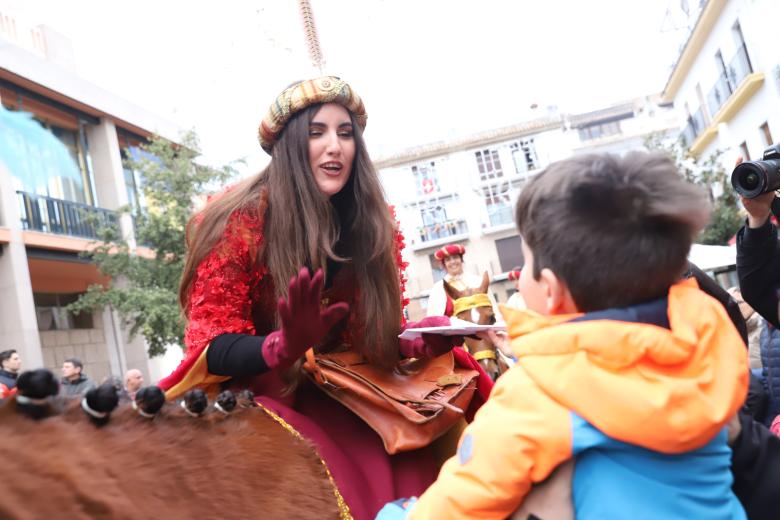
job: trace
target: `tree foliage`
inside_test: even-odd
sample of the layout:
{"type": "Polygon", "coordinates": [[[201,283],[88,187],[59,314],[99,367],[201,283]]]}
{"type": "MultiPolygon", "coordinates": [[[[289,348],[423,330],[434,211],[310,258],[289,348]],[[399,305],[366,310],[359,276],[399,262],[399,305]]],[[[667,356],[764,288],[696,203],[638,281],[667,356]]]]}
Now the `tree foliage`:
{"type": "Polygon", "coordinates": [[[660,134],[653,134],[644,142],[648,149],[661,150],[669,154],[677,165],[680,172],[688,181],[704,187],[709,195],[712,203],[712,213],[710,222],[697,238],[695,242],[710,245],[727,245],[728,241],[736,234],[744,221],[739,209],[738,198],[730,182],[730,173],[725,170],[721,162],[722,151],[718,150],[708,156],[697,156],[691,153],[681,140],[671,141],[660,134]]]}
{"type": "Polygon", "coordinates": [[[162,355],[170,344],[183,345],[184,321],[178,305],[178,285],[183,269],[186,254],[185,229],[195,203],[210,187],[225,182],[236,172],[232,167],[214,168],[198,164],[196,160],[200,154],[196,135],[191,131],[181,137],[179,144],[173,144],[159,137],[155,137],[141,147],[141,154],[129,154],[124,167],[135,171],[141,181],[145,202],[141,208],[124,207],[117,211],[126,224],[132,223],[138,248],[134,249],[119,225],[103,225],[98,232],[100,239],[91,250],[83,254],[97,265],[98,269],[111,279],[107,287],[97,284],[91,285],[79,299],[67,307],[74,312],[91,312],[106,306],[117,311],[128,328],[131,337],[139,333],[147,340],[149,356],[162,355]]]}

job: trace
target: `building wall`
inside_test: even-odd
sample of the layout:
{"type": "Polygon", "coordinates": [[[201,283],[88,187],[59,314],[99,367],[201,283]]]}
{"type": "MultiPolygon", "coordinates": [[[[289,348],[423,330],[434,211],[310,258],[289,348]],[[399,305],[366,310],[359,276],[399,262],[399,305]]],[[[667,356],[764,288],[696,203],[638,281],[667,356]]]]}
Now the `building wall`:
{"type": "MultiPolygon", "coordinates": [[[[0,307],[0,349],[15,348],[20,350],[24,368],[46,367],[59,374],[62,363],[67,357],[78,357],[84,364],[84,372],[97,382],[111,374],[119,376],[129,368],[139,368],[149,383],[170,372],[176,361],[164,365],[154,363],[155,379],[151,379],[152,372],[143,339],[139,336],[131,340],[116,316],[107,310],[95,312],[92,329],[38,331],[33,291],[60,294],[82,292],[90,282],[98,281],[93,274],[85,274],[84,265],[69,261],[86,248],[87,239],[52,233],[63,231],[45,228],[33,233],[22,229],[13,171],[0,159],[0,236],[9,238],[0,256],[0,287],[4,287],[4,302],[0,307]],[[56,268],[39,269],[41,250],[44,257],[64,262],[56,268]],[[37,256],[35,260],[28,249],[35,246],[37,256]]],[[[147,136],[155,132],[175,141],[179,133],[175,126],[79,78],[67,65],[73,57],[68,41],[46,28],[37,28],[32,32],[34,45],[29,45],[0,27],[0,61],[3,103],[10,109],[18,109],[14,101],[23,95],[33,100],[24,105],[24,109],[43,121],[56,126],[63,116],[85,132],[78,134],[89,154],[78,162],[86,165],[90,196],[87,202],[104,209],[115,210],[128,202],[117,133],[118,127],[135,135],[147,136]]],[[[133,246],[132,227],[129,217],[124,217],[121,222],[124,232],[133,246]]],[[[53,141],[53,135],[40,135],[51,131],[42,127],[30,134],[53,141]]],[[[61,142],[57,151],[65,150],[61,142]]],[[[18,166],[17,175],[25,170],[18,166]]],[[[49,170],[57,171],[56,165],[49,170]]]]}
{"type": "Polygon", "coordinates": [[[73,357],[80,359],[84,365],[83,373],[95,382],[101,382],[110,375],[122,375],[112,371],[106,341],[106,335],[103,329],[103,322],[96,314],[93,318],[95,328],[89,329],[56,330],[40,331],[44,368],[52,370],[58,377],[64,360],[73,357]]]}
{"type": "MultiPolygon", "coordinates": [[[[485,145],[477,145],[445,155],[407,163],[380,171],[388,197],[395,206],[397,215],[406,238],[407,246],[403,256],[409,262],[407,294],[415,297],[425,293],[435,283],[430,258],[436,249],[447,243],[460,242],[467,247],[464,269],[479,276],[486,271],[491,278],[502,273],[494,240],[516,235],[512,209],[522,183],[551,161],[564,157],[572,146],[561,128],[556,129],[485,145]],[[437,200],[447,205],[447,219],[464,220],[466,228],[463,233],[434,240],[422,241],[418,230],[424,225],[419,206],[437,200]],[[510,147],[512,143],[531,138],[534,140],[537,168],[529,172],[517,171],[510,147]],[[425,165],[435,161],[438,191],[429,195],[418,195],[416,182],[412,172],[412,166],[425,165]],[[481,181],[475,152],[496,149],[501,164],[503,177],[481,181]],[[484,193],[485,189],[503,193],[510,199],[506,205],[505,220],[494,226],[490,220],[484,193]]],[[[423,311],[425,305],[423,301],[418,303],[423,311]]]]}
{"type": "MultiPolygon", "coordinates": [[[[648,134],[677,129],[677,117],[672,108],[658,105],[656,95],[633,101],[636,113],[621,121],[619,134],[599,139],[581,141],[577,128],[567,129],[568,121],[555,128],[510,138],[498,142],[474,143],[463,149],[420,160],[413,160],[381,169],[380,173],[387,197],[396,208],[396,214],[406,238],[405,260],[409,262],[407,294],[411,301],[407,310],[412,320],[425,316],[427,293],[435,280],[430,257],[443,244],[460,243],[468,249],[464,259],[464,271],[477,275],[487,272],[492,281],[490,289],[498,302],[505,302],[514,290],[514,285],[506,280],[505,272],[516,265],[502,266],[496,244],[500,240],[517,236],[514,219],[514,206],[524,183],[550,163],[577,153],[600,152],[623,153],[629,150],[642,148],[648,134]],[[447,205],[447,219],[463,219],[467,227],[463,233],[426,241],[421,240],[419,230],[423,224],[419,207],[438,200],[447,205]],[[481,180],[475,152],[486,149],[497,151],[504,176],[493,180],[481,180]],[[536,168],[529,171],[516,170],[511,145],[527,139],[533,139],[536,157],[536,168]],[[419,194],[411,167],[429,165],[432,160],[435,164],[438,191],[430,194],[419,194]],[[491,222],[483,190],[492,187],[507,191],[508,201],[500,222],[491,222]]],[[[590,115],[577,119],[587,125],[590,115]]],[[[592,122],[599,123],[598,114],[594,113],[592,122]]],[[[414,156],[414,148],[408,155],[414,156]]]]}
{"type": "Polygon", "coordinates": [[[732,29],[735,22],[739,21],[753,72],[760,72],[765,75],[764,82],[737,114],[727,123],[719,125],[716,137],[700,153],[705,156],[720,151],[724,152],[720,161],[727,170],[732,169],[736,155],[741,155],[739,144],[746,141],[752,159],[758,158],[765,147],[759,126],[767,121],[775,141],[780,140],[780,55],[777,51],[780,47],[780,31],[776,31],[776,22],[780,13],[780,3],[773,0],[732,0],[727,2],[695,60],[674,99],[674,103],[679,113],[681,128],[685,123],[686,114],[685,109],[686,102],[692,114],[701,106],[696,91],[697,83],[701,86],[708,124],[713,116],[707,104],[707,96],[718,78],[719,73],[715,58],[716,52],[720,49],[727,67],[739,48],[732,29]]]}

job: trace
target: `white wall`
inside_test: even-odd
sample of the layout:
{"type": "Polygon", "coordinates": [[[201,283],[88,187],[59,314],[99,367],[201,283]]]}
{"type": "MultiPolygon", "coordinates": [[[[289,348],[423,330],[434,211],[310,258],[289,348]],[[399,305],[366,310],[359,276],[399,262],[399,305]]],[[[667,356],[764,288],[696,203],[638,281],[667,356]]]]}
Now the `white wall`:
{"type": "Polygon", "coordinates": [[[765,147],[758,127],[767,120],[774,140],[780,142],[780,50],[780,31],[776,30],[780,12],[780,3],[775,0],[731,0],[725,7],[675,98],[675,105],[680,115],[681,128],[685,123],[684,103],[688,103],[692,114],[699,108],[699,102],[695,90],[696,84],[700,83],[705,101],[719,74],[715,59],[715,53],[719,48],[727,65],[737,52],[737,44],[732,33],[732,25],[739,20],[753,71],[765,73],[764,83],[734,118],[725,125],[720,125],[718,134],[701,154],[705,156],[719,150],[727,151],[722,158],[723,166],[729,169],[733,166],[735,157],[739,154],[738,146],[743,140],[747,143],[752,159],[758,158],[765,147]]]}

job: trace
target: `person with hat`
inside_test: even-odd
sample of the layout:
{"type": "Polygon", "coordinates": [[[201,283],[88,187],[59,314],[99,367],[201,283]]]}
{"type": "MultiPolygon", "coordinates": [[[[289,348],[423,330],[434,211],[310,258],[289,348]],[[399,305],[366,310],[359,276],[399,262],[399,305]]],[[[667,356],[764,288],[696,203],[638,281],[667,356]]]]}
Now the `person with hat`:
{"type": "MultiPolygon", "coordinates": [[[[404,326],[432,326],[450,323],[447,317],[427,318],[416,324],[403,324],[405,265],[401,255],[404,242],[362,138],[368,117],[363,102],[349,84],[337,77],[327,76],[291,84],[277,97],[259,127],[259,141],[272,160],[263,171],[214,197],[188,224],[188,253],[180,288],[180,303],[187,319],[184,359],[174,372],[157,383],[171,400],[196,387],[213,392],[226,385],[253,390],[262,409],[313,444],[332,475],[344,517],[372,518],[384,503],[398,497],[422,492],[435,478],[439,466],[432,449],[422,448],[389,456],[378,434],[344,405],[329,396],[301,371],[301,359],[312,346],[317,354],[335,349],[357,351],[370,365],[392,369],[402,358],[423,358],[446,354],[462,338],[428,335],[412,340],[398,340],[404,326]]],[[[468,418],[486,398],[492,384],[481,371],[477,393],[466,411],[468,418]]],[[[477,364],[457,348],[453,353],[456,365],[473,368],[477,364]]]]}
{"type": "Polygon", "coordinates": [[[514,269],[508,272],[507,278],[509,281],[513,281],[517,290],[510,296],[505,305],[512,308],[520,310],[525,309],[526,305],[519,290],[518,283],[521,272],[521,267],[515,267],[514,269]]]}
{"type": "MultiPolygon", "coordinates": [[[[427,316],[452,316],[454,309],[453,302],[444,289],[444,281],[459,291],[463,291],[469,288],[479,287],[482,282],[482,277],[464,271],[464,263],[463,258],[466,252],[465,246],[459,244],[448,244],[435,251],[434,256],[442,265],[446,272],[442,280],[437,281],[430,289],[427,310],[427,316]]],[[[489,295],[495,310],[496,306],[491,294],[489,295]]]]}

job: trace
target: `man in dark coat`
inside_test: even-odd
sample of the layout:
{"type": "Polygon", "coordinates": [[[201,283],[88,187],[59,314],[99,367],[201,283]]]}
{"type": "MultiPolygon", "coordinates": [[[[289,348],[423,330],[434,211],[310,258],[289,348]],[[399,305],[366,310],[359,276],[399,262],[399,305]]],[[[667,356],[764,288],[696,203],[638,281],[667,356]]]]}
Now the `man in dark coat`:
{"type": "Polygon", "coordinates": [[[95,386],[93,382],[82,373],[83,365],[79,359],[75,358],[69,358],[64,361],[62,368],[63,378],[61,382],[61,394],[67,397],[77,397],[82,395],[95,386]]]}

